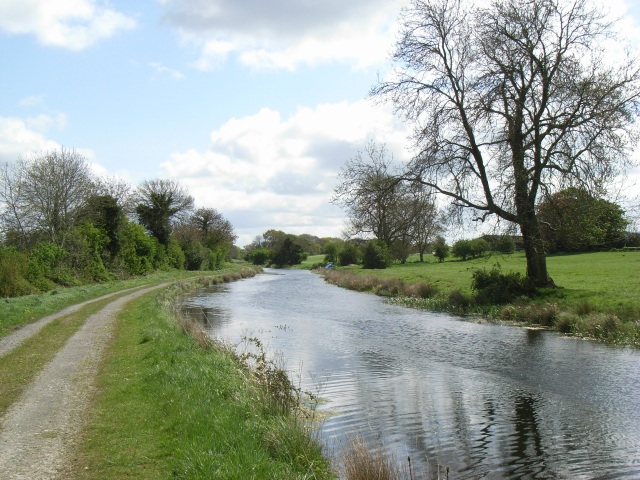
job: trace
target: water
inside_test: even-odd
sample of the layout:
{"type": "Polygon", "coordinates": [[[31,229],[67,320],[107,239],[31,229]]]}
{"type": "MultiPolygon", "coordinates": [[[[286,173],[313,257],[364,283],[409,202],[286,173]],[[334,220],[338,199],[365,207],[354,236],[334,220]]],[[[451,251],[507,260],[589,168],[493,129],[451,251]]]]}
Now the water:
{"type": "Polygon", "coordinates": [[[319,408],[332,412],[321,428],[321,437],[335,457],[349,435],[364,436],[374,448],[384,448],[405,464],[408,456],[416,469],[434,479],[437,464],[450,467],[450,479],[501,478],[640,478],[640,352],[562,337],[553,333],[501,326],[476,324],[445,315],[434,314],[386,304],[382,298],[341,289],[324,283],[321,277],[306,271],[279,271],[239,282],[223,285],[188,299],[184,307],[206,324],[212,335],[237,343],[245,336],[257,336],[274,351],[282,352],[288,370],[301,378],[303,388],[318,391],[327,402],[319,408]]]}

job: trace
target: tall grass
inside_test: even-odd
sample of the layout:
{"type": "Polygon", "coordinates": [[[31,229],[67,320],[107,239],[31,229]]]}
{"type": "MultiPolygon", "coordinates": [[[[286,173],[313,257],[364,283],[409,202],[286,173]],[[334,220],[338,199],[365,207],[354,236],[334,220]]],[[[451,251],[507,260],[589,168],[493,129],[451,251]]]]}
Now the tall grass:
{"type": "Polygon", "coordinates": [[[232,281],[248,274],[250,267],[230,266],[218,272],[198,272],[176,271],[159,272],[145,276],[135,277],[131,279],[72,287],[60,287],[48,292],[17,297],[0,299],[0,337],[4,337],[23,324],[31,322],[69,306],[110,293],[129,288],[145,285],[153,285],[169,281],[185,280],[191,278],[202,278],[203,286],[208,282],[232,281]]]}
{"type": "Polygon", "coordinates": [[[395,303],[410,307],[461,314],[479,314],[488,319],[543,327],[570,334],[616,344],[640,346],[640,252],[601,252],[585,254],[549,256],[548,261],[549,271],[559,288],[541,289],[532,297],[520,296],[504,307],[485,301],[478,302],[478,293],[471,288],[474,272],[499,265],[506,275],[524,274],[526,263],[522,254],[492,256],[468,261],[449,261],[441,263],[413,263],[393,266],[384,270],[365,270],[355,267],[341,267],[336,270],[322,271],[327,281],[345,288],[387,296],[395,303]]]}

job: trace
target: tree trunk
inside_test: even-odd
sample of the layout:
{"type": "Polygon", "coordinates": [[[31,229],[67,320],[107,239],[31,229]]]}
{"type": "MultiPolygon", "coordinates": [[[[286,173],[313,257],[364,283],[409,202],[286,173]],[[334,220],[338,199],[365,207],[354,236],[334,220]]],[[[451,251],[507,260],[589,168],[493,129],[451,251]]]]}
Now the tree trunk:
{"type": "Polygon", "coordinates": [[[544,244],[538,222],[534,212],[521,220],[520,227],[522,234],[527,263],[527,268],[526,272],[527,276],[535,281],[536,286],[540,287],[544,287],[548,286],[552,283],[547,271],[545,250],[544,249],[544,244]]]}

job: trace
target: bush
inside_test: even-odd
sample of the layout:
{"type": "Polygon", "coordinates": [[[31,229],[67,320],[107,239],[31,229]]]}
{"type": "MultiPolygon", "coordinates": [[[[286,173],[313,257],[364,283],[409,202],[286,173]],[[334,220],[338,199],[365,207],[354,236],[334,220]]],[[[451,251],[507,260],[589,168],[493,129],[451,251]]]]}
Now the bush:
{"type": "Polygon", "coordinates": [[[438,291],[436,287],[432,285],[428,284],[424,282],[420,282],[420,283],[408,285],[405,288],[405,295],[410,297],[423,298],[425,299],[434,297],[438,291]]]}
{"type": "Polygon", "coordinates": [[[500,253],[509,255],[515,252],[515,243],[512,238],[507,236],[503,236],[496,242],[494,247],[496,251],[500,253]]]}
{"type": "Polygon", "coordinates": [[[360,249],[353,243],[346,242],[338,254],[338,262],[340,266],[346,266],[352,264],[358,264],[360,261],[360,249]]]}
{"type": "Polygon", "coordinates": [[[34,293],[35,288],[25,279],[26,269],[26,255],[17,251],[13,246],[9,248],[0,248],[0,297],[14,297],[34,293]]]}
{"type": "Polygon", "coordinates": [[[566,334],[570,333],[574,330],[575,326],[579,320],[578,315],[568,312],[562,312],[558,314],[555,324],[556,329],[561,332],[566,334]]]}
{"type": "Polygon", "coordinates": [[[464,311],[468,308],[473,304],[473,300],[468,296],[456,289],[451,291],[448,296],[448,300],[449,306],[453,308],[454,311],[464,311]]]}
{"type": "Polygon", "coordinates": [[[451,252],[454,256],[460,258],[464,261],[470,256],[472,255],[472,245],[470,241],[462,239],[464,240],[459,240],[453,244],[451,252]]]}
{"type": "Polygon", "coordinates": [[[363,269],[386,269],[391,262],[388,248],[385,242],[378,240],[373,240],[368,242],[363,255],[363,269]]]}
{"type": "Polygon", "coordinates": [[[501,273],[499,266],[496,266],[490,270],[482,269],[474,271],[472,275],[472,288],[476,293],[475,297],[477,302],[482,305],[491,304],[502,304],[509,303],[519,297],[524,296],[533,296],[535,293],[535,284],[529,278],[525,277],[518,272],[501,273]]]}

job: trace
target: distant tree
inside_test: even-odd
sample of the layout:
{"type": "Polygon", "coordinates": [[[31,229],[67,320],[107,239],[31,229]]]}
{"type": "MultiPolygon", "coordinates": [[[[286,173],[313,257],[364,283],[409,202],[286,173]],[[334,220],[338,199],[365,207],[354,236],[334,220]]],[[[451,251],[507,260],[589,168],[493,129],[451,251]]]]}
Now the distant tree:
{"type": "Polygon", "coordinates": [[[270,250],[266,248],[262,247],[252,249],[246,256],[245,259],[249,261],[255,265],[262,265],[266,264],[272,254],[270,250]]]}
{"type": "Polygon", "coordinates": [[[423,252],[429,240],[437,231],[437,209],[427,189],[416,183],[409,183],[394,173],[393,159],[384,146],[371,142],[365,146],[365,150],[347,161],[340,175],[340,183],[335,189],[332,201],[346,210],[349,219],[346,233],[348,237],[371,236],[386,243],[393,259],[405,262],[412,245],[419,245],[423,252]]]}
{"type": "Polygon", "coordinates": [[[175,180],[157,179],[142,182],[134,195],[136,205],[135,211],[141,224],[166,248],[168,246],[173,224],[181,215],[187,214],[193,209],[194,200],[182,186],[175,180]]]}
{"type": "Polygon", "coordinates": [[[406,235],[412,211],[408,211],[404,186],[398,177],[393,175],[392,159],[384,146],[371,142],[365,146],[365,152],[358,152],[354,158],[348,160],[339,177],[340,181],[334,192],[332,202],[346,209],[349,221],[346,233],[348,237],[372,235],[376,238],[383,241],[389,246],[406,235]]]}
{"type": "Polygon", "coordinates": [[[341,266],[345,266],[353,264],[358,264],[361,260],[361,255],[360,248],[353,242],[349,241],[344,243],[342,247],[338,253],[338,264],[341,266]]]}
{"type": "Polygon", "coordinates": [[[629,55],[613,63],[607,59],[604,45],[614,34],[613,26],[598,9],[586,0],[499,0],[488,2],[469,0],[411,0],[400,16],[400,32],[393,58],[395,68],[392,75],[373,88],[372,95],[388,99],[413,126],[417,155],[407,168],[406,176],[422,183],[450,199],[454,208],[465,209],[482,220],[493,215],[517,225],[521,231],[527,263],[527,274],[539,287],[552,283],[547,271],[544,242],[536,209],[540,194],[556,191],[558,185],[574,184],[587,185],[595,193],[628,166],[629,152],[634,145],[640,98],[640,73],[637,55],[629,55]]]}
{"type": "Polygon", "coordinates": [[[338,260],[338,256],[339,246],[334,242],[329,242],[324,245],[323,253],[325,254],[324,261],[326,263],[336,263],[338,260]]]}
{"type": "Polygon", "coordinates": [[[364,248],[363,257],[363,269],[384,269],[388,267],[391,262],[391,258],[386,243],[380,240],[370,240],[364,248]]]}
{"type": "Polygon", "coordinates": [[[470,243],[471,249],[471,253],[473,257],[480,257],[484,255],[488,251],[492,248],[491,247],[488,241],[482,238],[471,239],[470,243]]]}
{"type": "Polygon", "coordinates": [[[433,255],[437,258],[439,262],[444,262],[445,258],[449,255],[449,251],[450,249],[445,240],[443,236],[437,236],[432,245],[433,251],[433,255]]]}
{"type": "Polygon", "coordinates": [[[612,202],[594,197],[587,190],[571,187],[563,190],[546,198],[538,207],[538,215],[543,226],[543,234],[548,250],[552,252],[559,251],[573,252],[620,246],[624,241],[628,222],[624,216],[624,212],[620,206],[612,202]]]}
{"type": "Polygon", "coordinates": [[[515,243],[511,237],[505,235],[500,237],[499,237],[495,243],[494,248],[497,252],[504,254],[511,254],[515,252],[515,243]]]}
{"type": "Polygon", "coordinates": [[[104,248],[112,261],[120,250],[121,246],[120,231],[126,219],[122,206],[119,205],[117,199],[109,195],[103,195],[95,194],[87,198],[85,204],[78,213],[79,221],[84,224],[88,223],[91,224],[103,232],[106,237],[104,248]]]}
{"type": "Polygon", "coordinates": [[[424,262],[424,255],[437,235],[443,232],[444,217],[438,211],[433,195],[420,186],[414,186],[413,200],[412,204],[414,211],[412,220],[410,226],[409,235],[413,243],[419,254],[420,262],[424,262]]]}
{"type": "Polygon", "coordinates": [[[280,246],[274,252],[272,260],[272,263],[277,266],[290,266],[299,264],[307,257],[302,247],[291,237],[287,236],[282,242],[280,246]]]}
{"type": "Polygon", "coordinates": [[[470,240],[462,239],[457,241],[452,245],[451,252],[453,256],[460,258],[464,261],[468,259],[467,258],[472,256],[473,250],[472,245],[470,240]]]}

